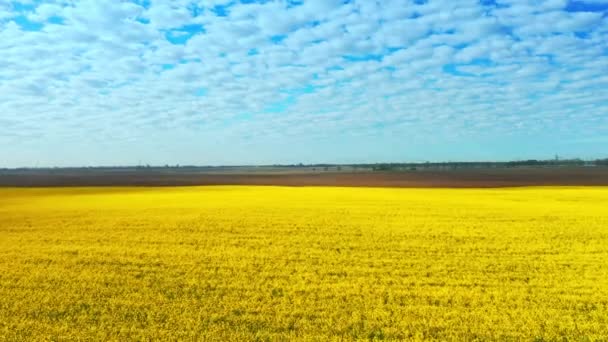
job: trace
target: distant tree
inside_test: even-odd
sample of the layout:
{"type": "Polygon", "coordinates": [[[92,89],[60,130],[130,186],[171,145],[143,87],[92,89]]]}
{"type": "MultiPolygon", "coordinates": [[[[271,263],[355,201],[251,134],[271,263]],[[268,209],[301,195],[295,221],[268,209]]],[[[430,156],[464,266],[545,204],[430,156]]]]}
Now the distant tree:
{"type": "Polygon", "coordinates": [[[390,171],[392,168],[393,167],[389,164],[384,163],[382,164],[377,164],[372,167],[372,170],[377,171],[390,171]]]}

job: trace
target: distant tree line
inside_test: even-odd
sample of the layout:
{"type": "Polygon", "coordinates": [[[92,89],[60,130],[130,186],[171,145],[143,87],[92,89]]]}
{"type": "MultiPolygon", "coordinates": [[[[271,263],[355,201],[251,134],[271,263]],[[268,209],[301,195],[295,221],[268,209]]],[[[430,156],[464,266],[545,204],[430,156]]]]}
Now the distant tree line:
{"type": "Polygon", "coordinates": [[[405,171],[428,170],[442,170],[496,168],[539,167],[603,167],[608,166],[608,158],[592,160],[572,159],[556,159],[540,160],[535,159],[501,162],[428,162],[406,163],[373,163],[351,164],[330,164],[326,163],[318,164],[282,164],[255,166],[244,165],[236,166],[207,166],[185,165],[175,165],[153,166],[149,165],[125,166],[68,167],[50,167],[34,168],[30,167],[18,168],[0,168],[0,170],[7,171],[63,170],[84,171],[88,170],[95,171],[127,171],[131,170],[144,171],[150,171],[175,170],[196,172],[211,171],[217,172],[233,170],[240,171],[291,168],[307,168],[316,171],[371,170],[376,171],[405,171]]]}
{"type": "Polygon", "coordinates": [[[399,171],[408,170],[412,171],[422,169],[422,170],[429,169],[443,170],[466,169],[503,168],[540,167],[583,167],[608,166],[608,159],[586,160],[579,159],[547,160],[541,160],[532,159],[528,160],[501,162],[437,162],[415,163],[391,163],[373,164],[369,166],[376,171],[399,171]]]}
{"type": "Polygon", "coordinates": [[[573,159],[556,159],[542,160],[533,159],[502,162],[429,162],[407,163],[379,163],[357,164],[344,164],[340,165],[332,164],[311,164],[273,165],[273,167],[282,168],[306,167],[325,171],[332,170],[337,170],[341,166],[344,168],[350,168],[354,170],[361,169],[366,169],[376,171],[405,171],[428,170],[444,170],[467,169],[502,168],[533,167],[583,167],[608,166],[608,159],[585,160],[577,158],[573,159]]]}

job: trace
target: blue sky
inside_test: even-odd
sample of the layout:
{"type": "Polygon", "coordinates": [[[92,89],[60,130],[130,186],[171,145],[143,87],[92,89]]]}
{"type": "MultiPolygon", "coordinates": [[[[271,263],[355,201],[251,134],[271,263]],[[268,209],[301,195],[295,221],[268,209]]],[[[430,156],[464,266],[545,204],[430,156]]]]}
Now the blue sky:
{"type": "Polygon", "coordinates": [[[231,0],[37,1],[0,1],[0,167],[39,166],[166,164],[243,164],[468,160],[499,160],[562,157],[608,157],[608,0],[461,0],[329,0],[275,1],[231,0]]]}

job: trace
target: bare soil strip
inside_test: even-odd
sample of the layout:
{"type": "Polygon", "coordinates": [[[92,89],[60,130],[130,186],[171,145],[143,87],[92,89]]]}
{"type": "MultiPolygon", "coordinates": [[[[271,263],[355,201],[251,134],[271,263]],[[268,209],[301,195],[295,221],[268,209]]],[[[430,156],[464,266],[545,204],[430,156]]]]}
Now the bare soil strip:
{"type": "Polygon", "coordinates": [[[206,185],[262,185],[285,186],[332,186],[377,187],[424,187],[473,188],[534,186],[608,186],[608,167],[578,167],[574,168],[535,168],[471,169],[436,171],[387,172],[353,172],[349,171],[339,172],[311,172],[307,170],[300,172],[270,172],[266,173],[250,172],[246,169],[241,172],[220,172],[213,173],[188,170],[181,171],[177,170],[165,171],[157,169],[150,170],[90,169],[20,170],[0,170],[0,187],[55,187],[78,186],[183,186],[206,185]]]}

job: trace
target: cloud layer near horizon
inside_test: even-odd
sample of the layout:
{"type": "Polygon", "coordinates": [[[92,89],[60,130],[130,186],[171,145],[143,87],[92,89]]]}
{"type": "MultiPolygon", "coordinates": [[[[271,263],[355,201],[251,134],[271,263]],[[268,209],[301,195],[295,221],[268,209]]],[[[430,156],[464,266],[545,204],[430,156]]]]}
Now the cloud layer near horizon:
{"type": "Polygon", "coordinates": [[[608,1],[599,0],[395,1],[354,0],[254,1],[201,0],[110,2],[89,0],[0,1],[0,137],[2,166],[114,164],[145,162],[155,163],[230,164],[247,163],[445,159],[503,159],[563,151],[584,156],[601,153],[608,131],[608,1]]]}

